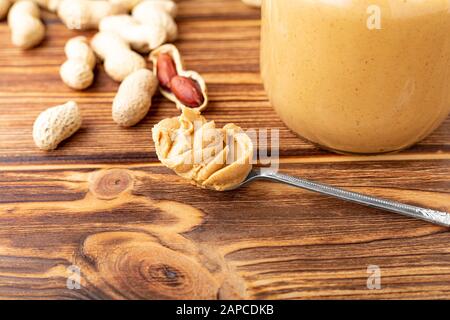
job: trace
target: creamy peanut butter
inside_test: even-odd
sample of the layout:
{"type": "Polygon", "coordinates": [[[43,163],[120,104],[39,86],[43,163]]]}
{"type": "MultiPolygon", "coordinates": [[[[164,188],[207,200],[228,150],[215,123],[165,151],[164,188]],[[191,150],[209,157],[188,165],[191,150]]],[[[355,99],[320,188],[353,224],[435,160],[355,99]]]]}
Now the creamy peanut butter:
{"type": "Polygon", "coordinates": [[[408,147],[424,138],[442,123],[450,111],[450,1],[446,0],[274,0],[264,0],[263,5],[262,44],[262,74],[266,90],[276,111],[289,128],[301,136],[320,145],[337,151],[361,153],[374,153],[394,151],[408,147]]]}
{"type": "Polygon", "coordinates": [[[233,124],[227,124],[221,129],[216,127],[214,121],[208,121],[196,110],[184,107],[181,116],[163,120],[154,126],[152,134],[159,160],[166,166],[179,175],[189,180],[196,185],[205,188],[221,191],[233,189],[239,185],[248,175],[252,167],[253,145],[249,136],[243,132],[241,128],[233,124]]]}

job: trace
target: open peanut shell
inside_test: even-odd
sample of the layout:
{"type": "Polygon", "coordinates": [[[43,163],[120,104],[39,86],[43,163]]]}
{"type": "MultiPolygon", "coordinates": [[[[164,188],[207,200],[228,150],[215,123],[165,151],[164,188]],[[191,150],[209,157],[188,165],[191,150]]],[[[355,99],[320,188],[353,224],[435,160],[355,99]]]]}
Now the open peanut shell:
{"type": "Polygon", "coordinates": [[[233,124],[227,124],[222,128],[216,127],[215,121],[207,121],[198,111],[191,108],[184,108],[180,116],[164,119],[154,126],[152,130],[152,136],[155,146],[158,159],[166,166],[198,187],[219,191],[233,190],[245,180],[252,168],[253,150],[253,144],[251,138],[239,127],[233,124]]]}
{"type": "Polygon", "coordinates": [[[171,101],[175,103],[177,108],[182,111],[185,108],[196,109],[194,110],[202,111],[206,109],[208,104],[207,86],[204,80],[201,75],[194,71],[184,69],[182,58],[176,46],[172,44],[166,44],[159,47],[152,51],[149,57],[153,64],[153,71],[155,75],[159,78],[158,73],[158,66],[157,68],[158,57],[162,54],[168,54],[172,59],[174,63],[176,69],[177,75],[189,78],[193,80],[198,86],[200,90],[203,97],[203,101],[199,106],[195,107],[189,106],[179,100],[175,94],[171,90],[160,85],[159,88],[162,95],[171,101]]]}

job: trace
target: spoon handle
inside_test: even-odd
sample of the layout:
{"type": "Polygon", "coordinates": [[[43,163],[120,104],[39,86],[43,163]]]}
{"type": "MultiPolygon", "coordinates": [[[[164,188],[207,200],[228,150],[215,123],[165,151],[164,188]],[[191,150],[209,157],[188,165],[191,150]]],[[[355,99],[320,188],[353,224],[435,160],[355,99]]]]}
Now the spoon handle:
{"type": "Polygon", "coordinates": [[[258,178],[273,180],[291,185],[337,198],[376,208],[381,209],[419,219],[443,226],[450,227],[450,213],[410,205],[375,197],[370,196],[359,193],[349,191],[324,184],[310,181],[275,172],[268,172],[264,173],[260,173],[258,178]]]}

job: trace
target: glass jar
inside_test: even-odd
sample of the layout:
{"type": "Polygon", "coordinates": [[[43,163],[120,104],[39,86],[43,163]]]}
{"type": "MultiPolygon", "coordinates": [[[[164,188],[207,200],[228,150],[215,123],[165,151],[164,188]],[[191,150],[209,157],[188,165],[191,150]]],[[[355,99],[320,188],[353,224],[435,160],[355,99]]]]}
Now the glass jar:
{"type": "Polygon", "coordinates": [[[441,124],[450,112],[450,0],[263,0],[261,62],[262,78],[271,103],[283,121],[292,131],[318,145],[338,152],[355,153],[380,153],[400,150],[409,147],[427,136],[441,124]]]}

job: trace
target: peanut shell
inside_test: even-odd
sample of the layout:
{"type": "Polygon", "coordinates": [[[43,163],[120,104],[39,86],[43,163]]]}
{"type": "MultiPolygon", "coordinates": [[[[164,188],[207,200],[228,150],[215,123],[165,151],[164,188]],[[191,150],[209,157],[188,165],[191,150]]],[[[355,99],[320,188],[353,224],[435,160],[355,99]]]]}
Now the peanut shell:
{"type": "Polygon", "coordinates": [[[81,126],[82,120],[78,106],[74,101],[70,101],[65,104],[53,107],[46,110],[39,115],[36,120],[33,127],[33,138],[37,147],[43,150],[52,150],[56,149],[59,143],[73,135],[81,126]]]}

